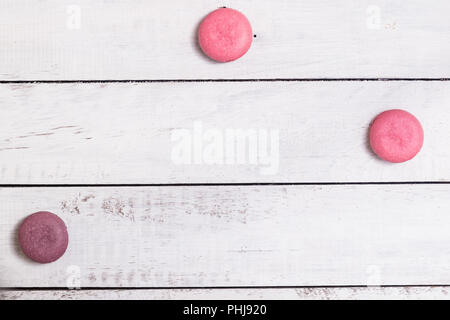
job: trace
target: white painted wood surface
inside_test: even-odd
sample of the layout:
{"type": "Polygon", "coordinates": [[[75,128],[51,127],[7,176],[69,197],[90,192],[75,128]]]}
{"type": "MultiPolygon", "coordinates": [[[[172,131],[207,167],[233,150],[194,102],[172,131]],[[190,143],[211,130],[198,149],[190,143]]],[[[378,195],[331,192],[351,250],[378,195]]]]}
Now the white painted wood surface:
{"type": "MultiPolygon", "coordinates": [[[[450,150],[447,145],[450,140],[450,82],[287,82],[201,83],[36,84],[0,84],[0,180],[2,184],[42,184],[163,183],[336,182],[450,181],[450,150]],[[373,118],[380,112],[392,108],[403,108],[415,114],[424,125],[425,141],[423,149],[415,159],[406,163],[394,165],[381,160],[374,155],[368,145],[368,129],[373,118]],[[200,144],[200,152],[203,156],[211,145],[224,150],[223,161],[228,153],[225,144],[220,144],[228,129],[261,130],[267,133],[277,132],[277,144],[255,145],[258,152],[268,152],[274,155],[269,165],[260,160],[252,164],[247,156],[242,164],[209,164],[204,156],[197,164],[193,155],[190,162],[179,163],[172,155],[185,139],[171,140],[179,130],[186,130],[192,138],[188,148],[194,154],[200,144]],[[203,127],[200,138],[194,135],[196,123],[203,127]],[[207,131],[218,132],[219,136],[207,137],[207,131]],[[275,169],[271,172],[263,171],[270,166],[275,169]]],[[[244,151],[255,150],[245,144],[244,151]]]]}
{"type": "Polygon", "coordinates": [[[95,290],[58,290],[20,291],[0,291],[0,300],[63,300],[100,300],[104,299],[117,300],[126,300],[130,299],[137,300],[239,300],[347,300],[363,299],[367,300],[378,299],[411,300],[419,299],[424,300],[449,299],[449,288],[444,286],[437,286],[433,287],[384,287],[320,288],[299,288],[277,289],[141,289],[129,290],[125,289],[95,290]]]}
{"type": "Polygon", "coordinates": [[[2,287],[197,287],[220,286],[293,286],[369,285],[444,285],[450,283],[450,252],[448,248],[450,218],[449,185],[355,185],[351,186],[257,186],[179,187],[33,188],[1,188],[0,199],[2,218],[0,222],[0,278],[2,287]],[[15,240],[17,227],[24,216],[39,210],[48,210],[59,214],[67,223],[70,235],[69,249],[63,257],[53,264],[39,265],[31,262],[22,256],[15,240]]]}
{"type": "MultiPolygon", "coordinates": [[[[448,298],[448,287],[435,287],[450,284],[449,217],[449,184],[372,185],[89,187],[0,188],[0,287],[66,287],[71,286],[92,287],[158,287],[259,286],[430,285],[426,287],[357,288],[94,290],[0,291],[0,299],[79,298],[195,299],[230,298],[330,299],[373,298],[448,298]],[[70,245],[67,254],[55,264],[36,265],[21,255],[15,238],[18,225],[23,217],[40,209],[58,213],[69,225],[70,245]]],[[[450,181],[449,147],[450,131],[450,82],[396,82],[256,82],[0,84],[0,184],[113,184],[354,182],[450,181]],[[193,129],[196,124],[223,134],[227,129],[276,130],[279,134],[278,170],[267,176],[263,164],[217,165],[176,163],[171,155],[175,145],[171,138],[178,129],[193,129]],[[425,129],[425,146],[417,158],[403,165],[390,165],[374,157],[367,143],[367,130],[374,115],[389,108],[403,108],[417,115],[425,129]]],[[[345,0],[294,1],[290,0],[162,1],[17,0],[0,2],[0,81],[31,80],[108,80],[328,78],[450,78],[450,2],[445,0],[345,0]],[[210,62],[199,50],[194,34],[200,21],[209,12],[221,6],[234,7],[248,16],[256,36],[251,49],[241,60],[225,64],[210,62]]]]}
{"type": "Polygon", "coordinates": [[[344,1],[326,0],[303,1],[283,0],[224,0],[170,0],[130,0],[126,1],[108,0],[97,1],[83,0],[16,0],[0,2],[0,80],[129,79],[291,78],[378,77],[450,77],[450,33],[450,2],[446,0],[348,0],[344,1]],[[228,65],[211,62],[199,51],[196,41],[196,28],[205,15],[221,6],[236,8],[247,15],[256,35],[251,50],[241,59],[228,65]]]}

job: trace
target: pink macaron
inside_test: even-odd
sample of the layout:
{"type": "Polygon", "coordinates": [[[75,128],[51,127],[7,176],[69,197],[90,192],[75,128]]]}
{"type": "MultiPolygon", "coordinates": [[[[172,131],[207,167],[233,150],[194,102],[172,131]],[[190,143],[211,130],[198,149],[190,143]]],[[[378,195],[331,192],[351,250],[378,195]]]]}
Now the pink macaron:
{"type": "Polygon", "coordinates": [[[206,55],[212,59],[219,62],[229,62],[237,59],[244,55],[249,49],[251,45],[253,37],[252,29],[248,20],[243,14],[236,10],[228,8],[220,8],[208,14],[201,23],[198,32],[198,40],[201,48],[206,55]]]}
{"type": "Polygon", "coordinates": [[[63,220],[53,213],[42,211],[28,216],[20,225],[18,235],[20,247],[26,256],[35,261],[41,263],[48,263],[58,260],[65,252],[68,245],[68,234],[66,226],[63,220]]]}
{"type": "Polygon", "coordinates": [[[416,156],[423,146],[424,138],[424,132],[420,123],[416,117],[404,110],[395,109],[383,112],[376,117],[370,128],[370,145],[374,152],[381,158],[387,161],[395,163],[399,163],[407,161],[416,156]]]}

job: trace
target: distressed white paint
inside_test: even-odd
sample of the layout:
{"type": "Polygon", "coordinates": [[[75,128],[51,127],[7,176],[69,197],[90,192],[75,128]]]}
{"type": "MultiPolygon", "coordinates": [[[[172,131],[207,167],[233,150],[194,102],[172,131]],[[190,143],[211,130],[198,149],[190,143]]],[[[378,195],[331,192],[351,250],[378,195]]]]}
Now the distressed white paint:
{"type": "MultiPolygon", "coordinates": [[[[204,83],[0,85],[0,184],[57,183],[127,183],[393,181],[449,181],[450,95],[448,82],[301,82],[293,83],[204,83]],[[278,173],[264,177],[256,166],[175,165],[170,155],[173,146],[169,138],[174,129],[191,128],[196,120],[213,129],[275,129],[280,131],[280,164],[278,173]],[[425,126],[425,147],[416,159],[403,165],[390,165],[377,159],[367,147],[367,127],[378,112],[397,106],[415,113],[425,126]]],[[[448,239],[449,185],[368,185],[364,186],[288,186],[108,188],[18,188],[0,190],[0,287],[68,287],[69,272],[80,271],[82,287],[223,286],[287,285],[450,284],[448,239]],[[67,255],[52,265],[35,265],[20,255],[14,236],[19,220],[34,211],[48,209],[61,215],[69,225],[71,240],[67,255]]],[[[16,0],[0,2],[0,80],[185,79],[427,77],[450,77],[450,3],[445,0],[373,0],[261,1],[101,0],[16,0]],[[195,32],[199,22],[210,11],[224,5],[241,10],[250,18],[256,36],[251,49],[241,60],[225,64],[214,63],[203,56],[196,43],[195,32]]],[[[59,298],[174,298],[183,299],[236,298],[325,299],[371,298],[447,298],[448,287],[399,288],[336,288],[181,290],[32,291],[0,292],[0,299],[59,298]]]]}
{"type": "Polygon", "coordinates": [[[438,286],[436,287],[377,287],[329,288],[300,288],[278,289],[156,289],[147,289],[129,290],[125,289],[95,290],[66,290],[10,291],[0,292],[0,300],[39,300],[43,299],[50,300],[75,300],[79,299],[88,300],[99,299],[118,300],[116,299],[126,300],[130,299],[137,300],[221,300],[257,300],[261,299],[274,300],[332,300],[362,299],[366,300],[377,299],[411,300],[416,299],[430,300],[437,299],[449,299],[449,287],[438,286]]]}
{"type": "Polygon", "coordinates": [[[192,187],[22,188],[4,188],[0,190],[0,268],[0,285],[4,287],[153,287],[266,286],[395,285],[442,285],[450,283],[450,252],[448,248],[450,220],[449,185],[355,185],[351,186],[244,186],[192,187]],[[48,210],[59,214],[67,223],[70,235],[70,243],[67,253],[55,263],[44,265],[34,264],[21,255],[15,239],[18,224],[26,215],[39,210],[48,210]]]}
{"type": "MultiPolygon", "coordinates": [[[[450,149],[447,144],[450,139],[450,82],[257,82],[227,83],[54,84],[0,85],[0,180],[2,184],[92,183],[179,183],[276,182],[415,181],[450,181],[450,149]],[[179,143],[170,139],[175,129],[193,129],[195,122],[200,122],[205,130],[216,129],[222,133],[229,129],[254,129],[277,130],[279,134],[278,170],[269,175],[261,171],[267,165],[241,164],[179,164],[172,158],[172,152],[179,143]],[[421,120],[425,133],[424,148],[414,160],[402,164],[391,164],[377,158],[370,149],[367,137],[370,123],[378,113],[390,108],[402,108],[415,114],[421,120]]],[[[211,142],[204,139],[202,154],[211,142]]]]}
{"type": "Polygon", "coordinates": [[[287,0],[213,0],[151,0],[103,0],[99,1],[81,0],[16,0],[0,2],[0,80],[109,79],[158,79],[279,78],[388,77],[450,77],[450,33],[450,2],[446,0],[348,0],[344,1],[326,0],[303,1],[287,0]],[[204,15],[221,6],[236,8],[247,15],[257,36],[249,52],[241,60],[225,64],[214,63],[203,56],[196,43],[196,30],[204,15]]]}

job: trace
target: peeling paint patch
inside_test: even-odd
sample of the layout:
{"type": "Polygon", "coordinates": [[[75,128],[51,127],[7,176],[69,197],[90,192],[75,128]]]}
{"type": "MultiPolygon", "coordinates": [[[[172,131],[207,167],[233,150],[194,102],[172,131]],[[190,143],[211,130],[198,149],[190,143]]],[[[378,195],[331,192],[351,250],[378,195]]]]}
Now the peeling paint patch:
{"type": "Polygon", "coordinates": [[[126,218],[134,222],[134,208],[133,200],[129,199],[126,201],[113,197],[109,197],[103,201],[101,208],[102,208],[105,214],[117,216],[122,218],[126,218]]]}

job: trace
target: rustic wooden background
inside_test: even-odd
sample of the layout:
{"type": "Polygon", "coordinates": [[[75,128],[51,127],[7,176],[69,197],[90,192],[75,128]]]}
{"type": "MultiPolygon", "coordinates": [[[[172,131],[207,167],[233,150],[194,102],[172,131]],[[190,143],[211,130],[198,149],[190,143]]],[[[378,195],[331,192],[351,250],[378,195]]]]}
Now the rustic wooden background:
{"type": "Polygon", "coordinates": [[[447,298],[450,282],[450,18],[449,0],[229,0],[119,0],[6,0],[0,2],[0,270],[0,299],[83,298],[216,298],[343,299],[352,298],[447,298]],[[273,174],[265,175],[253,164],[230,165],[178,164],[171,159],[173,130],[193,127],[197,121],[207,128],[273,129],[279,132],[279,169],[273,174]],[[222,5],[245,12],[252,25],[255,36],[251,50],[239,61],[223,64],[212,62],[202,55],[195,40],[197,25],[206,14],[222,5]],[[370,150],[367,140],[369,123],[380,111],[400,107],[417,115],[425,129],[425,144],[419,156],[407,163],[394,165],[379,160],[370,150]],[[52,211],[67,221],[70,237],[69,249],[60,261],[45,265],[33,264],[21,254],[15,234],[21,219],[38,210],[52,211]]]}

